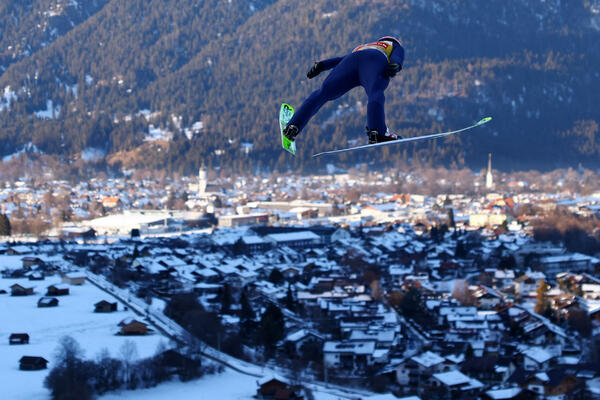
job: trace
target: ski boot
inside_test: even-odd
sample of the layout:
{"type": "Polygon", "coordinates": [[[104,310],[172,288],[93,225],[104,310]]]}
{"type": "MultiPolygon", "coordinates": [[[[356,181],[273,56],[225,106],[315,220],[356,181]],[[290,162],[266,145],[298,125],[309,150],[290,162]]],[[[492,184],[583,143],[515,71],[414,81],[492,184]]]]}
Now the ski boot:
{"type": "Polygon", "coordinates": [[[367,127],[366,127],[369,144],[373,144],[403,139],[402,135],[395,134],[389,131],[389,129],[382,135],[376,130],[371,130],[367,127]]]}
{"type": "Polygon", "coordinates": [[[297,135],[298,135],[299,131],[298,127],[295,125],[291,125],[287,124],[283,131],[283,134],[286,138],[292,142],[294,142],[297,135]]]}

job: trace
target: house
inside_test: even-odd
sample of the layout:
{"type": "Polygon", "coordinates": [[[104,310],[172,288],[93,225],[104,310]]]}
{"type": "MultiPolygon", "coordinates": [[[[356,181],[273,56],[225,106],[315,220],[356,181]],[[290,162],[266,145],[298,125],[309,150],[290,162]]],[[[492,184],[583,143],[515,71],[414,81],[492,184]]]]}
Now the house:
{"type": "Polygon", "coordinates": [[[37,304],[39,308],[50,307],[54,307],[58,306],[59,302],[57,298],[51,297],[46,297],[46,296],[39,299],[37,304]]]}
{"type": "Polygon", "coordinates": [[[284,339],[284,345],[289,351],[293,351],[295,355],[296,354],[300,354],[304,345],[308,344],[314,344],[321,348],[325,339],[322,336],[308,330],[304,329],[299,330],[291,333],[284,339]]]}
{"type": "Polygon", "coordinates": [[[119,334],[124,335],[144,335],[148,333],[148,326],[144,323],[131,318],[129,318],[122,321],[118,324],[121,328],[119,334]]]}
{"type": "Polygon", "coordinates": [[[11,292],[11,296],[22,296],[31,295],[35,292],[33,288],[26,288],[18,284],[12,284],[14,285],[10,286],[11,292]]]}
{"type": "Polygon", "coordinates": [[[65,286],[59,285],[61,286],[54,285],[50,285],[49,287],[48,285],[46,296],[56,296],[69,295],[69,288],[65,286]]]}
{"type": "Polygon", "coordinates": [[[30,268],[33,266],[38,265],[42,265],[45,263],[44,262],[41,258],[33,256],[24,256],[21,261],[23,268],[30,268]]]}
{"type": "Polygon", "coordinates": [[[525,297],[529,295],[529,293],[535,292],[537,288],[538,281],[532,277],[526,274],[525,274],[517,278],[516,278],[514,283],[515,293],[518,296],[525,297]]]}
{"type": "Polygon", "coordinates": [[[84,274],[82,273],[69,273],[62,276],[62,282],[65,283],[72,285],[81,285],[85,283],[86,278],[84,274]]]}
{"type": "Polygon", "coordinates": [[[484,384],[476,379],[471,378],[457,370],[450,371],[433,374],[433,380],[432,385],[434,389],[437,389],[439,399],[448,398],[446,399],[463,398],[477,398],[477,393],[483,388],[484,384]]]}
{"type": "Polygon", "coordinates": [[[563,398],[568,394],[572,394],[572,390],[578,386],[579,380],[574,374],[569,372],[562,368],[558,368],[543,372],[538,372],[528,378],[527,383],[527,387],[529,390],[547,398],[563,398]]]}
{"type": "Polygon", "coordinates": [[[292,386],[280,380],[273,378],[261,384],[257,390],[256,398],[268,400],[301,400],[304,398],[300,393],[301,388],[297,386],[292,386]]]}
{"type": "Polygon", "coordinates": [[[25,333],[14,333],[10,335],[9,339],[9,343],[10,345],[19,344],[28,344],[29,342],[29,335],[25,333]]]}
{"type": "Polygon", "coordinates": [[[509,388],[498,389],[494,389],[486,391],[484,397],[485,400],[528,400],[534,397],[533,393],[529,392],[529,391],[519,387],[507,387],[509,388]]]}
{"type": "Polygon", "coordinates": [[[107,196],[102,199],[102,205],[106,208],[114,208],[121,205],[121,201],[119,197],[115,196],[107,196]]]}
{"type": "Polygon", "coordinates": [[[19,360],[20,365],[19,370],[39,370],[46,369],[48,361],[41,357],[33,356],[24,356],[19,360]]]}
{"type": "Polygon", "coordinates": [[[44,273],[40,271],[33,271],[31,272],[26,274],[29,280],[33,281],[37,281],[44,280],[45,278],[44,273]]]}
{"type": "Polygon", "coordinates": [[[539,347],[531,347],[523,351],[523,368],[528,371],[544,371],[549,369],[550,363],[554,356],[551,352],[546,349],[539,347]]]}
{"type": "Polygon", "coordinates": [[[426,351],[426,352],[413,356],[396,366],[396,376],[397,382],[401,385],[406,385],[419,386],[423,383],[429,381],[429,380],[433,373],[449,371],[457,368],[449,362],[443,357],[431,351],[426,351]]]}
{"type": "Polygon", "coordinates": [[[323,354],[324,364],[330,368],[337,368],[349,370],[357,368],[363,368],[374,364],[373,354],[375,350],[376,341],[350,342],[326,341],[323,347],[323,354]]]}
{"type": "Polygon", "coordinates": [[[116,311],[117,311],[117,302],[111,303],[107,301],[103,300],[94,305],[95,309],[94,308],[94,312],[105,313],[116,311]]]}

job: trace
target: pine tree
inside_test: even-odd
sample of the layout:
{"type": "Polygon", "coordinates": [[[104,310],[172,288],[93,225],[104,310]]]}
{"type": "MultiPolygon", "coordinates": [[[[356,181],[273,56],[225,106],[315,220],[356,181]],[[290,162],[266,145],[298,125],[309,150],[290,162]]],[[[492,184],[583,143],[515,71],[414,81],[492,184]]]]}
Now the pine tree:
{"type": "Polygon", "coordinates": [[[244,320],[253,320],[255,316],[254,309],[253,311],[252,306],[247,296],[245,288],[242,292],[240,299],[241,309],[241,319],[244,320]]]}
{"type": "Polygon", "coordinates": [[[262,343],[266,349],[273,349],[277,342],[284,337],[284,328],[285,324],[284,317],[280,309],[272,303],[267,306],[267,308],[261,317],[259,334],[262,343]]]}
{"type": "Polygon", "coordinates": [[[8,218],[5,214],[1,214],[0,217],[0,236],[10,236],[11,234],[11,227],[10,222],[8,218]]]}

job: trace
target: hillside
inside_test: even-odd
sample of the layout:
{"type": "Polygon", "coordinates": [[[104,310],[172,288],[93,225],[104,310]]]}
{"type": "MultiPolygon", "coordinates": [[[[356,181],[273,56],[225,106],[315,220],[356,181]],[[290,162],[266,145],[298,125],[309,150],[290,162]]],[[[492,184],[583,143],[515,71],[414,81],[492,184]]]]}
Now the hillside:
{"type": "MultiPolygon", "coordinates": [[[[357,161],[379,161],[388,165],[429,164],[484,166],[488,152],[493,152],[496,166],[505,169],[551,168],[582,165],[597,167],[600,154],[597,105],[600,100],[600,80],[596,67],[600,61],[600,2],[585,0],[569,2],[534,0],[507,3],[501,0],[489,0],[484,8],[477,2],[458,0],[451,2],[438,0],[366,1],[319,0],[302,7],[292,0],[242,1],[113,0],[77,2],[80,11],[69,29],[58,30],[50,41],[30,32],[31,53],[16,58],[0,76],[0,87],[4,95],[0,105],[0,155],[10,154],[31,142],[43,152],[76,159],[92,147],[118,165],[159,168],[172,172],[193,173],[202,162],[209,166],[230,166],[238,170],[273,169],[317,170],[333,159],[310,160],[311,153],[346,145],[347,140],[364,137],[365,97],[360,89],[325,107],[306,129],[299,143],[299,157],[292,159],[278,149],[276,114],[282,100],[297,105],[324,79],[306,80],[305,72],[314,60],[347,53],[356,45],[387,33],[399,36],[407,49],[405,69],[386,92],[388,124],[408,136],[461,127],[485,115],[494,115],[494,124],[477,134],[394,149],[340,156],[332,161],[353,165],[357,161]]],[[[3,22],[26,6],[0,9],[3,22]]],[[[27,1],[29,9],[42,10],[46,1],[27,1]]],[[[17,40],[2,36],[3,49],[17,40]]]]}

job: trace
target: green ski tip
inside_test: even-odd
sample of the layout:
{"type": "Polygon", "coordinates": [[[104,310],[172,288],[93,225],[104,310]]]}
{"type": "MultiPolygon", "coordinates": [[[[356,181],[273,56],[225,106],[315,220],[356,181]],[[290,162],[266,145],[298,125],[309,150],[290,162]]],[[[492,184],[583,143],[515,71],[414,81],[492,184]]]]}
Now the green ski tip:
{"type": "Polygon", "coordinates": [[[484,124],[490,121],[491,119],[492,121],[492,117],[486,117],[482,119],[477,123],[477,125],[484,124]]]}

